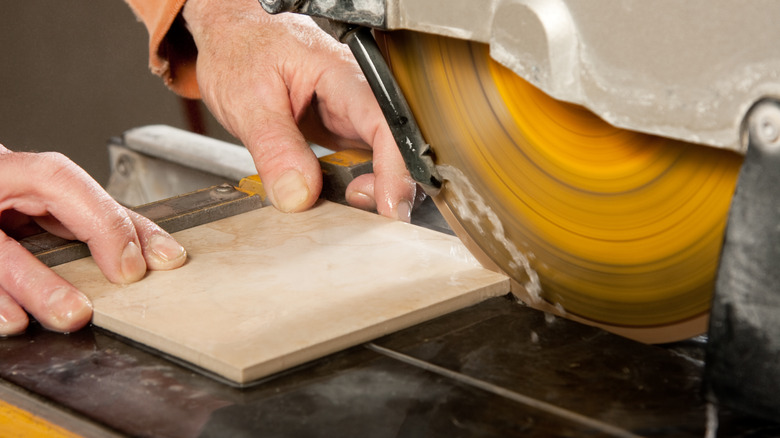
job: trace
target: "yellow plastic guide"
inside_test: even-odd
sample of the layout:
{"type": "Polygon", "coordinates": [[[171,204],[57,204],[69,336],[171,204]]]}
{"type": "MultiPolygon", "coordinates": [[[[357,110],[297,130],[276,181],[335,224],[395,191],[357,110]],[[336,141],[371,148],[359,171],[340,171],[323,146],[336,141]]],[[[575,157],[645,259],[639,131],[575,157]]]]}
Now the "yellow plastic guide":
{"type": "Polygon", "coordinates": [[[27,438],[78,438],[79,436],[30,413],[0,400],[0,436],[6,437],[27,438]]]}
{"type": "MultiPolygon", "coordinates": [[[[662,336],[650,336],[655,342],[679,339],[698,334],[705,326],[727,214],[742,159],[737,153],[616,128],[582,107],[555,100],[490,58],[487,46],[466,41],[411,32],[383,33],[388,59],[428,142],[432,145],[438,165],[445,164],[458,168],[499,218],[508,241],[528,256],[531,267],[539,275],[543,299],[584,320],[618,328],[637,329],[679,326],[662,336]],[[702,324],[685,324],[694,319],[702,320],[702,324]]],[[[460,218],[453,204],[469,201],[456,199],[446,184],[440,199],[450,206],[460,226],[488,257],[521,285],[529,280],[527,274],[491,234],[494,224],[460,218]]]]}

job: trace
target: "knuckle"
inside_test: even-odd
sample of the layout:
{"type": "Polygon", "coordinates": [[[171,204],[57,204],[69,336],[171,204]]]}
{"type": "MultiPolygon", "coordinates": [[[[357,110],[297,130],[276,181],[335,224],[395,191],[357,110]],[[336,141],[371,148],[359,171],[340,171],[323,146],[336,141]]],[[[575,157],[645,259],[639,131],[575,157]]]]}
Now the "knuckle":
{"type": "Polygon", "coordinates": [[[145,235],[160,234],[169,235],[161,227],[151,220],[140,214],[126,208],[123,208],[125,212],[129,217],[137,233],[145,235]]]}
{"type": "Polygon", "coordinates": [[[108,233],[122,233],[130,235],[136,231],[132,220],[123,207],[111,198],[107,197],[98,201],[98,207],[97,211],[102,212],[100,219],[103,224],[102,229],[108,233]]]}
{"type": "Polygon", "coordinates": [[[72,161],[64,155],[58,152],[44,152],[36,154],[35,165],[39,173],[54,183],[59,183],[65,180],[72,180],[80,175],[83,171],[72,161]]]}
{"type": "Polygon", "coordinates": [[[248,132],[246,143],[258,168],[262,167],[269,168],[284,166],[288,167],[302,160],[300,154],[304,151],[309,152],[308,145],[303,135],[294,123],[275,123],[267,118],[256,119],[248,132]]]}

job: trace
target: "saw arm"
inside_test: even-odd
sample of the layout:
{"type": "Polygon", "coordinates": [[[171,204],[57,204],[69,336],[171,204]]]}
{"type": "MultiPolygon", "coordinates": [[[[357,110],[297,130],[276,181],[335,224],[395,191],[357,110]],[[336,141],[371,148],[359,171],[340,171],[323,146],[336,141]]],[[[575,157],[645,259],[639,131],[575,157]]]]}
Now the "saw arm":
{"type": "Polygon", "coordinates": [[[382,37],[389,62],[426,139],[434,148],[436,167],[446,182],[435,200],[453,229],[485,265],[508,272],[515,284],[513,291],[538,308],[602,327],[644,342],[669,342],[705,332],[713,303],[707,363],[710,399],[775,419],[780,406],[776,388],[766,383],[779,380],[774,364],[780,351],[774,338],[779,329],[776,296],[780,286],[775,273],[778,214],[772,182],[776,179],[777,99],[780,94],[780,30],[775,23],[780,4],[769,1],[752,2],[749,8],[727,0],[649,3],[638,0],[481,0],[368,0],[359,2],[315,0],[259,0],[271,12],[290,11],[385,30],[409,29],[418,33],[392,32],[382,37]]]}
{"type": "MultiPolygon", "coordinates": [[[[706,330],[706,320],[725,220],[741,160],[739,154],[616,128],[581,106],[557,100],[494,60],[489,46],[476,42],[424,34],[390,32],[381,39],[401,90],[375,51],[371,35],[353,25],[329,20],[320,25],[336,38],[350,45],[374,90],[413,177],[430,190],[437,190],[443,173],[447,183],[436,200],[451,226],[485,260],[515,279],[515,294],[535,306],[652,343],[688,338],[706,330]],[[436,147],[436,168],[424,138],[436,147]],[[420,120],[421,136],[412,113],[420,120]]],[[[344,14],[312,1],[261,1],[267,12],[296,11],[328,18],[330,13],[344,14]]],[[[388,27],[384,24],[363,18],[364,23],[388,27]]]]}

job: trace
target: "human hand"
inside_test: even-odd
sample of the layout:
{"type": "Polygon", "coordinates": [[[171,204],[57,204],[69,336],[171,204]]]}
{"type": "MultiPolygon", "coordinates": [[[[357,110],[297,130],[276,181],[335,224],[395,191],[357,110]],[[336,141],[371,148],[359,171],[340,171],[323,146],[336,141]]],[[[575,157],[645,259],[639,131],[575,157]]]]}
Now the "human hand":
{"type": "Polygon", "coordinates": [[[53,234],[68,239],[77,239],[87,243],[95,261],[107,278],[114,283],[130,283],[143,278],[147,269],[166,270],[181,266],[186,261],[186,251],[173,238],[149,220],[119,205],[84,171],[61,154],[11,152],[0,144],[0,337],[23,332],[29,323],[25,310],[31,314],[45,327],[53,331],[70,332],[79,329],[89,322],[92,312],[91,304],[86,296],[52,271],[14,240],[34,223],[53,234]]]}
{"type": "Polygon", "coordinates": [[[336,150],[347,148],[373,148],[374,173],[360,176],[347,187],[346,198],[351,205],[370,210],[376,209],[380,214],[408,222],[416,194],[416,184],[410,177],[381,111],[364,77],[348,48],[321,31],[309,17],[292,14],[267,15],[257,2],[234,0],[188,0],[183,10],[183,16],[198,48],[197,75],[202,99],[224,127],[243,142],[252,154],[259,174],[274,205],[285,213],[306,210],[317,200],[322,184],[319,163],[305,140],[336,150]]]}

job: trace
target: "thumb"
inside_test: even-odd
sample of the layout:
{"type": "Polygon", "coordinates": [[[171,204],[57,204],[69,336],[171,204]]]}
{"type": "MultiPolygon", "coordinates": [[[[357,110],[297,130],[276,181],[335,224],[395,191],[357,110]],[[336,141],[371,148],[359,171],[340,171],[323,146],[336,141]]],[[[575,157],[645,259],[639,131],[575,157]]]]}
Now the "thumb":
{"type": "Polygon", "coordinates": [[[285,93],[269,93],[264,96],[262,105],[251,112],[239,136],[252,155],[259,175],[274,206],[282,212],[298,212],[310,208],[318,199],[322,186],[322,175],[318,160],[300,131],[290,108],[289,96],[285,93]]]}

